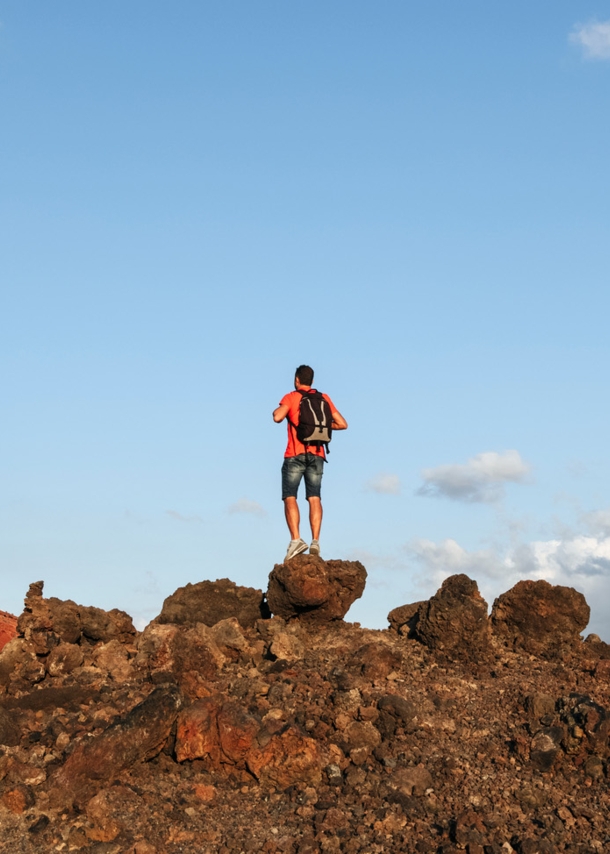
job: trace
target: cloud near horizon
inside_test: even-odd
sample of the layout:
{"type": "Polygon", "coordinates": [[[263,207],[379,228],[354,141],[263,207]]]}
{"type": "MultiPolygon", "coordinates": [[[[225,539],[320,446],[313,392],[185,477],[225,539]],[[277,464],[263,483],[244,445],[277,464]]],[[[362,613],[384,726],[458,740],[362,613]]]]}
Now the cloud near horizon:
{"type": "Polygon", "coordinates": [[[449,576],[458,573],[464,573],[479,579],[489,579],[498,593],[507,590],[522,579],[545,580],[552,584],[575,585],[580,589],[590,589],[602,582],[606,585],[610,579],[610,536],[579,535],[568,538],[543,541],[533,541],[508,550],[502,554],[492,549],[468,551],[451,538],[438,543],[423,539],[411,541],[406,548],[408,552],[424,571],[427,579],[439,585],[449,576]]]}
{"type": "Polygon", "coordinates": [[[227,512],[231,514],[247,514],[257,516],[261,518],[266,516],[267,514],[266,510],[257,502],[244,497],[239,499],[227,508],[227,512]]]}
{"type": "Polygon", "coordinates": [[[570,42],[579,45],[583,50],[584,57],[587,59],[610,59],[610,19],[609,21],[595,22],[575,26],[570,35],[570,42]]]}
{"type": "Polygon", "coordinates": [[[503,497],[505,483],[523,483],[531,467],[523,461],[518,451],[508,450],[502,453],[494,452],[484,452],[473,457],[464,464],[448,464],[422,470],[423,485],[416,491],[418,495],[433,497],[442,497],[472,503],[489,503],[497,501],[503,497]]]}
{"type": "Polygon", "coordinates": [[[389,473],[380,473],[368,480],[365,486],[366,490],[380,494],[399,495],[401,488],[400,479],[398,475],[389,473]]]}
{"type": "Polygon", "coordinates": [[[193,522],[204,523],[204,519],[198,515],[184,515],[176,511],[172,510],[167,510],[166,513],[169,517],[177,521],[186,522],[193,522]]]}

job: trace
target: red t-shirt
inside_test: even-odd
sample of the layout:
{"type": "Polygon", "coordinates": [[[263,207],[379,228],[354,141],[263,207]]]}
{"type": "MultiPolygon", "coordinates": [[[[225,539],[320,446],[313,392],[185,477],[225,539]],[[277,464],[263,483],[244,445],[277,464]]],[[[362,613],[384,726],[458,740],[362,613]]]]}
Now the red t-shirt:
{"type": "MultiPolygon", "coordinates": [[[[289,407],[287,416],[288,442],[284,457],[291,457],[306,453],[305,447],[298,439],[296,435],[296,429],[294,425],[298,425],[300,404],[302,397],[301,393],[295,390],[285,395],[280,401],[280,405],[285,405],[289,407]]],[[[307,446],[307,452],[325,458],[325,450],[323,446],[307,446]]],[[[337,410],[333,403],[328,395],[323,394],[324,399],[329,403],[333,419],[337,410]]]]}

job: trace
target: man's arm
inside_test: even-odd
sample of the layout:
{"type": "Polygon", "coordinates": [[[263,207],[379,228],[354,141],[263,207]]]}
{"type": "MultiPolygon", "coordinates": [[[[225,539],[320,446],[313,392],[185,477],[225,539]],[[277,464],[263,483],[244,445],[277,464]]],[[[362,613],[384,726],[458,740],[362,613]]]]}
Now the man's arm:
{"type": "MultiPolygon", "coordinates": [[[[348,424],[343,417],[339,412],[335,410],[332,414],[332,430],[344,430],[348,428],[348,424]]],[[[275,418],[275,412],[274,415],[275,418]]]]}
{"type": "Polygon", "coordinates": [[[273,412],[273,418],[274,422],[279,423],[284,420],[287,415],[289,411],[289,405],[279,405],[273,412]]]}

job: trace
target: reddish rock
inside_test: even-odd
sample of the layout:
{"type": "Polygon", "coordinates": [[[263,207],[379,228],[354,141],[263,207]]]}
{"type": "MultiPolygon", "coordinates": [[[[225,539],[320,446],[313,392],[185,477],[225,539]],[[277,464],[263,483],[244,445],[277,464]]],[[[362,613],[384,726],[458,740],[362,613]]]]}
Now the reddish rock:
{"type": "Polygon", "coordinates": [[[49,783],[50,803],[56,807],[68,806],[73,803],[79,806],[85,803],[109,781],[122,771],[159,753],[167,740],[181,705],[180,693],[175,685],[158,687],[141,703],[99,735],[84,739],[77,745],[64,764],[51,777],[49,783]]]}
{"type": "Polygon", "coordinates": [[[179,714],[177,725],[175,752],[178,762],[208,757],[218,767],[222,764],[230,764],[243,766],[246,755],[251,748],[255,738],[260,729],[260,723],[235,701],[224,701],[216,695],[197,701],[179,714]]]}
{"type": "Polygon", "coordinates": [[[503,639],[511,648],[524,650],[530,653],[547,657],[559,657],[567,650],[580,644],[580,635],[589,621],[590,609],[583,595],[572,588],[561,586],[554,586],[543,580],[537,581],[526,580],[518,582],[515,586],[495,600],[491,616],[494,634],[503,639]]]}
{"type": "Polygon", "coordinates": [[[56,645],[56,637],[65,643],[76,644],[83,637],[91,641],[109,641],[115,638],[123,642],[131,640],[136,633],[130,616],[119,609],[114,609],[108,612],[95,607],[78,605],[71,600],[60,600],[54,597],[46,599],[42,596],[44,581],[32,583],[25,598],[24,611],[18,619],[17,626],[18,634],[35,644],[39,653],[44,654],[56,645]]]}
{"type": "Polygon", "coordinates": [[[349,664],[350,670],[355,670],[367,680],[376,680],[385,679],[391,672],[400,668],[402,662],[399,654],[393,649],[384,644],[376,643],[368,643],[356,650],[350,658],[349,664]]]}
{"type": "Polygon", "coordinates": [[[162,611],[156,621],[163,624],[193,625],[197,623],[213,626],[220,621],[235,617],[243,627],[253,627],[258,619],[269,617],[269,612],[264,601],[262,590],[239,586],[228,579],[221,579],[216,581],[204,581],[179,588],[164,601],[162,611]]]}
{"type": "Polygon", "coordinates": [[[218,726],[219,739],[222,755],[235,764],[241,764],[253,744],[254,739],[261,728],[258,720],[249,714],[237,703],[233,701],[224,703],[218,714],[217,722],[218,726]]]}
{"type": "Polygon", "coordinates": [[[318,557],[307,555],[300,555],[283,564],[276,565],[270,574],[267,598],[271,612],[286,619],[296,617],[313,622],[327,622],[343,618],[354,601],[361,596],[364,590],[367,574],[365,569],[360,562],[335,560],[325,561],[318,557]]]}
{"type": "Polygon", "coordinates": [[[387,618],[391,628],[400,634],[408,636],[413,636],[419,617],[420,608],[428,603],[424,601],[414,603],[402,605],[390,611],[387,618]]]}
{"type": "Polygon", "coordinates": [[[200,699],[179,714],[177,722],[175,753],[178,762],[209,757],[217,764],[220,759],[220,747],[217,723],[217,718],[220,705],[218,696],[200,699]]]}
{"type": "Polygon", "coordinates": [[[17,635],[17,617],[5,611],[0,611],[0,652],[5,645],[17,635]]]}
{"type": "Polygon", "coordinates": [[[442,651],[450,657],[465,659],[476,659],[489,654],[491,633],[487,610],[487,604],[480,594],[476,582],[464,574],[459,574],[448,577],[434,596],[421,606],[415,634],[418,639],[432,649],[442,651]]]}
{"type": "Polygon", "coordinates": [[[192,700],[211,694],[207,683],[216,676],[218,669],[226,659],[215,642],[208,628],[202,624],[198,624],[191,628],[173,625],[162,625],[154,622],[148,625],[138,640],[138,651],[135,662],[137,667],[148,672],[155,682],[173,681],[179,684],[183,692],[192,700]]]}
{"type": "Polygon", "coordinates": [[[247,767],[261,784],[283,790],[292,785],[299,784],[318,785],[321,779],[321,756],[316,740],[302,735],[295,727],[291,727],[282,734],[274,737],[262,748],[254,748],[247,754],[247,767]]]}

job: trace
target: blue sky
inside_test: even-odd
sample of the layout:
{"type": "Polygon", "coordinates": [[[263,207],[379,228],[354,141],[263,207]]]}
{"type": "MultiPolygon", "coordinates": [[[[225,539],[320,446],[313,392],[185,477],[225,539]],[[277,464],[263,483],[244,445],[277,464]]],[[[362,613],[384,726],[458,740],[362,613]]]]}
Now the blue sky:
{"type": "Polygon", "coordinates": [[[223,577],[260,588],[288,545],[278,487],[286,428],[273,424],[270,413],[291,385],[295,366],[306,361],[351,425],[335,438],[324,484],[323,557],[360,557],[369,571],[368,589],[349,615],[368,626],[383,626],[390,607],[431,595],[446,575],[463,570],[476,579],[488,601],[523,577],[543,578],[583,590],[593,608],[590,629],[610,641],[610,466],[608,448],[608,263],[610,196],[610,2],[321,2],[121,3],[4,1],[0,3],[0,351],[3,398],[0,513],[0,608],[19,613],[28,583],[43,577],[47,594],[131,612],[141,625],[159,612],[163,598],[184,582],[223,577]]]}

